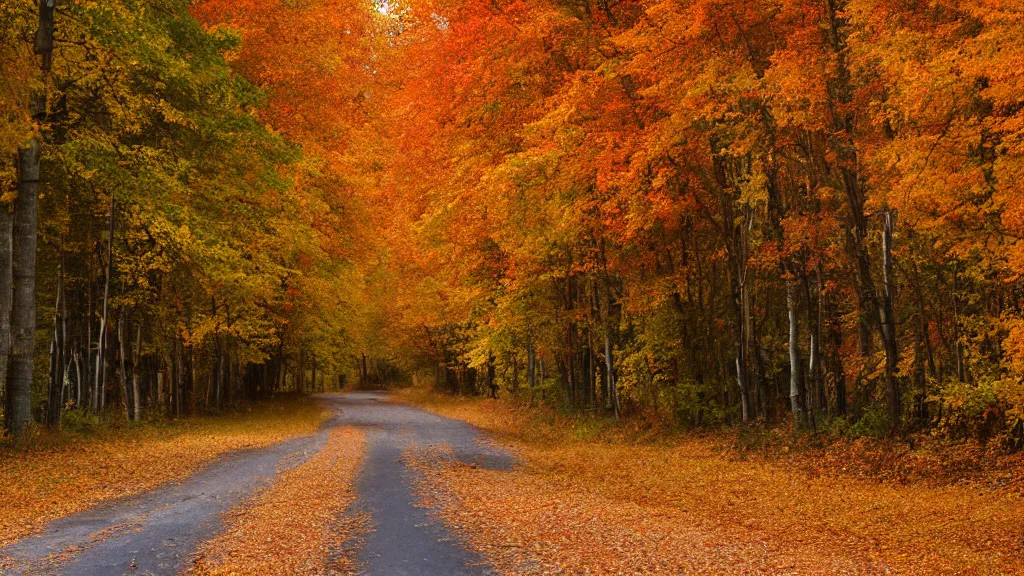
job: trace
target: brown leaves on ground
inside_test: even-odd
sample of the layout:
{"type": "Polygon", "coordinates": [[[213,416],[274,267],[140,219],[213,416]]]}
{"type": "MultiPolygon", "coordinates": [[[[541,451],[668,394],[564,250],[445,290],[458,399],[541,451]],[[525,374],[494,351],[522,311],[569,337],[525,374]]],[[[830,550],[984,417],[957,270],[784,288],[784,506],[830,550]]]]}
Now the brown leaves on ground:
{"type": "Polygon", "coordinates": [[[329,413],[311,400],[300,399],[258,404],[246,413],[227,416],[193,418],[166,424],[153,424],[126,431],[113,429],[91,436],[60,435],[43,439],[29,448],[0,448],[0,547],[40,530],[48,521],[81,511],[105,500],[134,495],[168,482],[184,478],[222,454],[236,450],[258,448],[314,432],[329,413]]]}
{"type": "Polygon", "coordinates": [[[285,473],[268,489],[227,513],[226,526],[220,534],[202,546],[191,571],[192,575],[237,575],[268,576],[353,574],[355,570],[351,542],[358,537],[367,521],[360,516],[345,513],[355,499],[354,481],[365,448],[365,435],[358,429],[345,427],[333,430],[325,446],[305,463],[285,473]]]}
{"type": "Polygon", "coordinates": [[[567,435],[552,443],[515,426],[526,418],[517,408],[494,402],[462,402],[447,412],[500,432],[521,456],[524,465],[509,473],[460,465],[438,453],[418,453],[413,460],[426,475],[421,488],[426,499],[440,505],[441,515],[503,574],[677,574],[688,573],[840,574],[1024,574],[1024,501],[1012,491],[963,486],[883,483],[836,474],[808,474],[804,466],[786,466],[786,461],[740,461],[711,441],[693,440],[659,444],[619,441],[573,441],[567,435]]]}
{"type": "MultiPolygon", "coordinates": [[[[1024,497],[1024,453],[1008,453],[994,443],[984,445],[975,441],[956,442],[921,434],[916,437],[900,440],[885,438],[832,439],[820,445],[814,445],[814,439],[809,437],[798,440],[792,448],[786,440],[756,449],[742,450],[737,453],[741,456],[784,461],[788,466],[801,467],[810,474],[842,475],[874,479],[889,483],[920,484],[939,487],[951,485],[972,486],[982,489],[997,488],[1024,497]]],[[[778,432],[772,432],[776,437],[783,436],[778,432]]]]}

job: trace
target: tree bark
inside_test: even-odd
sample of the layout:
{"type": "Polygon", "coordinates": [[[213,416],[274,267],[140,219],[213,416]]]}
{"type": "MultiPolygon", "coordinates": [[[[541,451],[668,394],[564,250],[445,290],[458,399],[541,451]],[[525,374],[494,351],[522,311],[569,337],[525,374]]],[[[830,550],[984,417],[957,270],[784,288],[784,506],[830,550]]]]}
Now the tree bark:
{"type": "Polygon", "coordinates": [[[96,388],[98,396],[97,411],[101,412],[105,407],[106,391],[106,352],[108,316],[109,312],[109,297],[112,268],[112,242],[114,230],[114,198],[111,194],[109,208],[109,216],[107,246],[107,259],[105,263],[105,281],[102,308],[102,314],[98,339],[98,349],[96,369],[96,388]]]}
{"type": "Polygon", "coordinates": [[[5,400],[8,394],[7,381],[7,373],[11,342],[11,327],[12,271],[12,227],[13,221],[12,206],[0,202],[0,390],[5,391],[5,400]]]}
{"type": "Polygon", "coordinates": [[[787,304],[789,328],[790,389],[790,400],[794,426],[798,429],[802,422],[800,371],[799,332],[797,310],[797,291],[796,280],[787,280],[787,304]]]}
{"type": "Polygon", "coordinates": [[[883,262],[883,289],[880,319],[886,356],[886,368],[885,373],[887,392],[887,406],[890,423],[894,430],[899,427],[902,414],[900,388],[897,381],[898,363],[899,362],[893,301],[894,297],[894,291],[892,277],[892,240],[895,223],[895,216],[891,210],[885,209],[883,213],[883,236],[882,240],[883,262]]]}
{"type": "Polygon", "coordinates": [[[141,408],[139,378],[139,367],[141,356],[142,326],[141,321],[137,326],[135,342],[132,353],[132,397],[133,405],[132,420],[138,422],[141,418],[141,408]]]}
{"type": "Polygon", "coordinates": [[[55,427],[59,424],[63,402],[64,374],[64,340],[61,334],[61,328],[63,321],[64,283],[63,244],[60,250],[56,300],[55,305],[54,324],[51,348],[51,378],[49,388],[46,421],[48,426],[55,427]]]}
{"type": "Polygon", "coordinates": [[[36,254],[38,215],[38,194],[40,171],[40,140],[36,138],[18,152],[18,195],[14,203],[14,213],[12,231],[12,253],[11,346],[8,367],[6,405],[6,428],[14,436],[20,436],[31,423],[31,392],[33,373],[36,318],[35,296],[36,280],[36,254]]]}
{"type": "MultiPolygon", "coordinates": [[[[92,376],[93,372],[92,367],[93,358],[92,347],[92,324],[94,313],[94,288],[95,280],[91,256],[87,256],[88,279],[87,296],[87,313],[85,318],[86,334],[85,346],[84,350],[85,356],[84,360],[85,364],[85,377],[92,381],[92,376]]],[[[95,388],[93,385],[91,394],[89,394],[89,409],[95,414],[98,410],[98,396],[95,388]]],[[[92,247],[91,233],[87,245],[92,247]]]]}
{"type": "Polygon", "coordinates": [[[126,355],[124,325],[124,311],[119,314],[117,326],[117,334],[119,350],[119,376],[121,392],[121,400],[123,404],[124,413],[126,420],[132,421],[131,407],[128,395],[128,382],[126,370],[126,355]]]}
{"type": "Polygon", "coordinates": [[[495,364],[495,359],[492,353],[488,358],[486,375],[489,392],[491,397],[494,399],[498,399],[498,386],[496,381],[495,364]]]}
{"type": "Polygon", "coordinates": [[[76,409],[81,408],[82,390],[82,381],[81,358],[81,354],[77,346],[76,349],[72,356],[75,368],[76,382],[76,398],[75,405],[76,409]]]}
{"type": "Polygon", "coordinates": [[[746,316],[748,298],[746,292],[750,289],[747,285],[747,269],[746,238],[747,222],[752,220],[750,207],[746,206],[744,210],[744,219],[742,224],[737,224],[733,233],[731,255],[734,261],[731,277],[734,314],[736,349],[736,380],[740,396],[741,413],[742,423],[749,422],[749,402],[748,371],[747,361],[749,340],[748,331],[749,323],[746,316]]]}
{"type": "Polygon", "coordinates": [[[605,364],[611,403],[615,420],[620,419],[620,410],[618,398],[616,377],[614,367],[613,348],[608,330],[606,329],[604,340],[605,356],[605,364]]]}
{"type": "MultiPolygon", "coordinates": [[[[40,175],[41,137],[35,136],[18,151],[18,195],[15,201],[11,239],[11,252],[12,286],[10,326],[11,334],[10,352],[7,367],[6,428],[14,436],[20,436],[31,423],[31,393],[34,359],[34,342],[36,322],[35,294],[36,280],[36,253],[38,222],[38,195],[40,175]]],[[[42,89],[32,94],[30,105],[31,116],[41,125],[47,119],[47,87],[52,60],[55,0],[38,0],[38,27],[36,32],[34,52],[41,57],[42,89]]]]}
{"type": "Polygon", "coordinates": [[[184,366],[183,353],[182,349],[183,345],[180,341],[180,336],[175,333],[174,340],[174,358],[173,379],[172,384],[173,388],[172,393],[173,411],[176,418],[181,417],[183,413],[182,398],[182,389],[184,381],[184,366]]]}
{"type": "Polygon", "coordinates": [[[71,360],[67,357],[74,354],[71,352],[72,347],[69,342],[67,325],[68,321],[68,314],[66,284],[66,264],[63,241],[62,239],[60,254],[60,292],[61,296],[60,315],[60,328],[61,350],[60,356],[62,363],[62,406],[58,409],[63,411],[63,402],[65,402],[70,398],[69,383],[70,376],[71,360]]]}

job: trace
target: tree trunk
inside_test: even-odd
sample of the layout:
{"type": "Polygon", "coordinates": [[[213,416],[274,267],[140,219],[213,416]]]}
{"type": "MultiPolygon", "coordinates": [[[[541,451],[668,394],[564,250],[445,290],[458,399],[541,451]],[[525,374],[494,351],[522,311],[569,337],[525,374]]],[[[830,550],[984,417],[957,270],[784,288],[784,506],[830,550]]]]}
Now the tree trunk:
{"type": "Polygon", "coordinates": [[[493,354],[489,354],[487,365],[487,371],[486,373],[487,383],[490,395],[494,399],[498,399],[498,387],[496,379],[495,360],[493,354]]]}
{"type": "Polygon", "coordinates": [[[174,348],[175,352],[174,365],[173,397],[174,407],[174,414],[176,418],[183,416],[183,389],[185,377],[185,369],[183,355],[183,344],[180,340],[180,337],[176,334],[174,338],[174,348]]]}
{"type": "Polygon", "coordinates": [[[790,389],[790,397],[791,409],[795,427],[800,428],[802,418],[800,384],[800,371],[799,334],[797,311],[797,291],[796,280],[787,280],[787,304],[789,328],[790,389]]]}
{"type": "Polygon", "coordinates": [[[760,399],[759,392],[761,387],[759,371],[755,368],[758,351],[754,341],[754,333],[751,309],[751,290],[749,286],[749,281],[745,273],[743,294],[744,344],[745,349],[744,356],[746,370],[745,389],[744,393],[746,398],[747,409],[753,416],[760,407],[760,399]]]}
{"type": "Polygon", "coordinates": [[[893,302],[894,292],[892,277],[892,238],[895,225],[895,215],[887,208],[883,213],[883,237],[882,241],[883,259],[883,298],[880,317],[886,359],[886,368],[885,373],[887,397],[887,407],[891,426],[895,430],[899,428],[902,415],[900,389],[897,381],[898,361],[899,363],[893,302]]]}
{"type": "Polygon", "coordinates": [[[529,405],[533,407],[535,398],[534,397],[536,385],[537,362],[535,346],[532,333],[527,335],[527,379],[529,390],[529,405]]]}
{"type": "MultiPolygon", "coordinates": [[[[93,372],[92,367],[93,358],[92,345],[92,324],[94,313],[94,288],[95,280],[91,256],[87,256],[88,281],[87,294],[87,313],[85,319],[86,333],[84,353],[85,355],[85,377],[92,381],[92,376],[93,372]]],[[[89,395],[89,408],[92,413],[98,412],[98,396],[95,387],[93,386],[89,395]]],[[[92,243],[90,234],[87,244],[91,249],[92,243]]]]}
{"type": "MultiPolygon", "coordinates": [[[[67,295],[65,286],[66,268],[63,239],[61,240],[60,262],[60,268],[61,272],[59,281],[60,299],[61,303],[60,308],[60,358],[62,362],[62,394],[61,392],[62,404],[58,410],[63,410],[63,402],[67,401],[70,397],[69,385],[71,361],[67,358],[69,354],[73,355],[71,346],[68,339],[68,327],[67,329],[68,318],[67,295]]],[[[76,405],[78,401],[76,397],[76,405]]]]}
{"type": "Polygon", "coordinates": [[[140,322],[137,326],[135,342],[132,353],[132,397],[133,403],[132,420],[138,422],[141,418],[141,408],[139,378],[139,366],[141,358],[142,323],[140,322]]]}
{"type": "Polygon", "coordinates": [[[157,399],[157,403],[162,413],[166,415],[166,409],[165,374],[164,367],[160,366],[160,362],[158,361],[156,377],[157,399]]]}
{"type": "Polygon", "coordinates": [[[109,302],[109,297],[112,268],[112,242],[114,230],[114,198],[111,194],[109,208],[109,216],[107,246],[107,259],[105,263],[105,282],[102,307],[102,314],[98,339],[98,350],[96,370],[96,385],[99,397],[98,404],[98,411],[102,411],[105,407],[106,385],[106,350],[108,326],[109,302]]]}
{"type": "Polygon", "coordinates": [[[566,388],[566,397],[568,405],[572,407],[576,406],[575,358],[575,324],[570,322],[566,332],[565,369],[565,377],[564,381],[566,388]]]}
{"type": "Polygon", "coordinates": [[[215,393],[215,400],[214,405],[218,410],[222,407],[223,389],[223,380],[224,366],[223,353],[220,336],[218,333],[215,337],[216,357],[213,370],[213,374],[215,393]]]}
{"type": "Polygon", "coordinates": [[[12,226],[13,220],[12,207],[0,201],[0,391],[4,391],[6,399],[9,392],[7,386],[7,373],[11,342],[11,323],[12,273],[12,242],[12,226]]]}
{"type": "Polygon", "coordinates": [[[56,424],[55,407],[59,402],[59,366],[56,358],[58,346],[56,339],[56,327],[51,337],[49,348],[49,366],[47,388],[47,399],[43,416],[44,423],[49,427],[54,427],[56,424]]]}
{"type": "MultiPolygon", "coordinates": [[[[11,289],[10,350],[7,368],[6,428],[14,437],[22,434],[31,422],[31,391],[34,362],[34,344],[36,321],[35,295],[36,275],[36,251],[38,223],[38,197],[40,174],[41,139],[34,136],[18,153],[18,195],[14,203],[11,239],[11,289]]],[[[34,52],[41,57],[42,89],[32,93],[29,110],[38,123],[45,123],[47,111],[47,87],[52,60],[55,0],[38,0],[38,26],[35,39],[34,52]]]]}
{"type": "Polygon", "coordinates": [[[605,365],[612,409],[616,420],[620,419],[620,410],[618,398],[616,377],[614,369],[613,348],[608,328],[606,330],[604,339],[605,357],[605,365]]]}
{"type": "Polygon", "coordinates": [[[735,364],[737,385],[739,390],[742,422],[749,422],[749,396],[747,362],[749,338],[747,334],[746,307],[747,295],[746,237],[747,223],[751,219],[749,207],[744,207],[744,223],[736,225],[733,233],[731,254],[733,261],[731,275],[736,351],[735,364]]]}
{"type": "Polygon", "coordinates": [[[818,410],[821,396],[819,372],[820,362],[819,350],[820,346],[820,312],[821,296],[820,291],[812,297],[809,278],[806,272],[803,276],[804,291],[807,303],[807,321],[809,336],[808,369],[804,380],[803,399],[805,418],[812,431],[816,431],[818,410]]]}
{"type": "Polygon", "coordinates": [[[816,274],[816,314],[814,332],[816,343],[814,354],[813,371],[816,386],[817,408],[823,412],[827,410],[827,397],[825,385],[824,370],[822,364],[821,355],[824,321],[824,291],[823,268],[820,262],[816,274]]]}
{"type": "Polygon", "coordinates": [[[130,401],[128,397],[128,382],[126,370],[126,355],[124,325],[124,312],[119,313],[117,328],[117,334],[119,350],[119,376],[121,392],[121,401],[123,402],[125,419],[131,422],[132,418],[130,401]]]}
{"type": "MultiPolygon", "coordinates": [[[[829,0],[826,5],[826,22],[822,29],[836,57],[834,77],[829,80],[829,94],[835,108],[849,110],[833,117],[833,126],[838,139],[832,145],[842,179],[852,226],[847,236],[847,249],[856,264],[856,288],[862,316],[866,316],[867,323],[876,328],[881,336],[885,353],[885,377],[890,425],[893,431],[899,429],[901,416],[899,386],[896,374],[898,362],[896,337],[892,315],[890,286],[884,286],[886,292],[880,305],[872,270],[871,259],[866,247],[867,229],[867,216],[864,209],[865,193],[859,169],[860,162],[857,154],[854,116],[849,105],[853,100],[854,94],[847,56],[848,25],[845,14],[846,0],[829,0]]],[[[891,269],[891,254],[890,250],[892,225],[891,215],[886,209],[883,213],[884,219],[883,257],[890,260],[883,265],[883,273],[888,274],[891,269]]],[[[862,324],[862,346],[867,347],[867,326],[862,324]]]]}
{"type": "Polygon", "coordinates": [[[76,409],[81,407],[82,391],[82,379],[81,358],[81,354],[77,346],[76,349],[72,356],[75,368],[76,382],[76,401],[75,405],[76,409]]]}
{"type": "Polygon", "coordinates": [[[59,424],[63,402],[64,374],[64,340],[61,335],[61,329],[63,317],[64,283],[64,269],[63,246],[62,244],[59,259],[57,294],[55,305],[54,324],[51,348],[51,378],[49,387],[46,420],[48,426],[54,427],[59,424]]]}
{"type": "Polygon", "coordinates": [[[531,390],[536,386],[536,352],[533,341],[532,335],[528,336],[527,353],[527,377],[528,385],[531,390]]]}
{"type": "Polygon", "coordinates": [[[14,203],[11,264],[12,268],[11,331],[11,346],[8,367],[6,405],[6,428],[14,437],[22,434],[32,421],[31,406],[36,318],[35,296],[36,274],[36,254],[38,215],[38,194],[40,171],[40,140],[34,139],[18,152],[18,195],[14,203]]]}

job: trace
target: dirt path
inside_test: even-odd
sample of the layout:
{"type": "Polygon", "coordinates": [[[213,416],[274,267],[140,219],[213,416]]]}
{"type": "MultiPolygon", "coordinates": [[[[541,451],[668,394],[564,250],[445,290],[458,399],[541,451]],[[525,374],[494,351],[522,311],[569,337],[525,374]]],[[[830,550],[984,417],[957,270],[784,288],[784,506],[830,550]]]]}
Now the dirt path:
{"type": "Polygon", "coordinates": [[[467,553],[441,522],[435,520],[428,510],[417,506],[419,499],[412,489],[416,473],[404,459],[409,450],[443,446],[450,447],[459,461],[475,464],[482,468],[509,469],[512,459],[500,450],[478,443],[479,435],[475,428],[464,422],[446,419],[409,406],[382,401],[384,396],[372,393],[353,393],[340,398],[343,408],[341,420],[344,424],[365,427],[368,444],[364,467],[357,486],[361,509],[370,515],[373,525],[358,558],[368,576],[455,576],[492,574],[479,558],[467,553]]]}
{"type": "Polygon", "coordinates": [[[171,484],[137,497],[113,502],[51,522],[42,533],[24,539],[0,551],[6,575],[51,574],[86,576],[147,575],[176,575],[186,569],[197,546],[219,532],[221,513],[243,501],[279,474],[303,463],[322,448],[332,428],[343,425],[358,426],[367,432],[367,452],[357,481],[358,511],[368,513],[372,524],[357,558],[364,574],[382,576],[420,575],[425,576],[483,575],[491,572],[463,548],[427,510],[414,505],[419,500],[413,491],[414,473],[403,460],[408,449],[450,445],[460,459],[487,467],[508,468],[512,461],[507,455],[478,444],[478,432],[468,424],[439,417],[412,407],[386,402],[383,394],[355,393],[323,398],[339,411],[318,433],[266,448],[226,456],[180,483],[171,484]]]}

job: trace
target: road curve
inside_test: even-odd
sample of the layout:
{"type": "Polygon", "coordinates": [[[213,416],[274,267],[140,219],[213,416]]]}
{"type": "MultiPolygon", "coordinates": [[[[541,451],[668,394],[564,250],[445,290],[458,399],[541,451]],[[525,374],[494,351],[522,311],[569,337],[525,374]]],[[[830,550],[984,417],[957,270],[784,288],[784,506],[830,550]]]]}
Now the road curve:
{"type": "Polygon", "coordinates": [[[343,425],[362,427],[367,435],[367,450],[357,483],[357,511],[369,514],[371,528],[356,556],[366,576],[479,576],[493,573],[478,558],[467,552],[450,532],[425,509],[419,507],[412,486],[417,474],[401,459],[407,449],[449,445],[460,460],[507,469],[513,462],[508,454],[479,442],[479,432],[468,424],[439,417],[415,408],[387,401],[385,394],[361,392],[321,397],[338,412],[317,433],[258,450],[245,451],[225,456],[181,482],[173,483],[135,497],[115,501],[51,522],[43,531],[0,550],[0,556],[8,567],[2,574],[13,576],[34,575],[114,576],[127,575],[175,576],[185,570],[196,547],[219,531],[221,513],[240,503],[277,475],[303,463],[323,446],[331,428],[343,425]]]}

